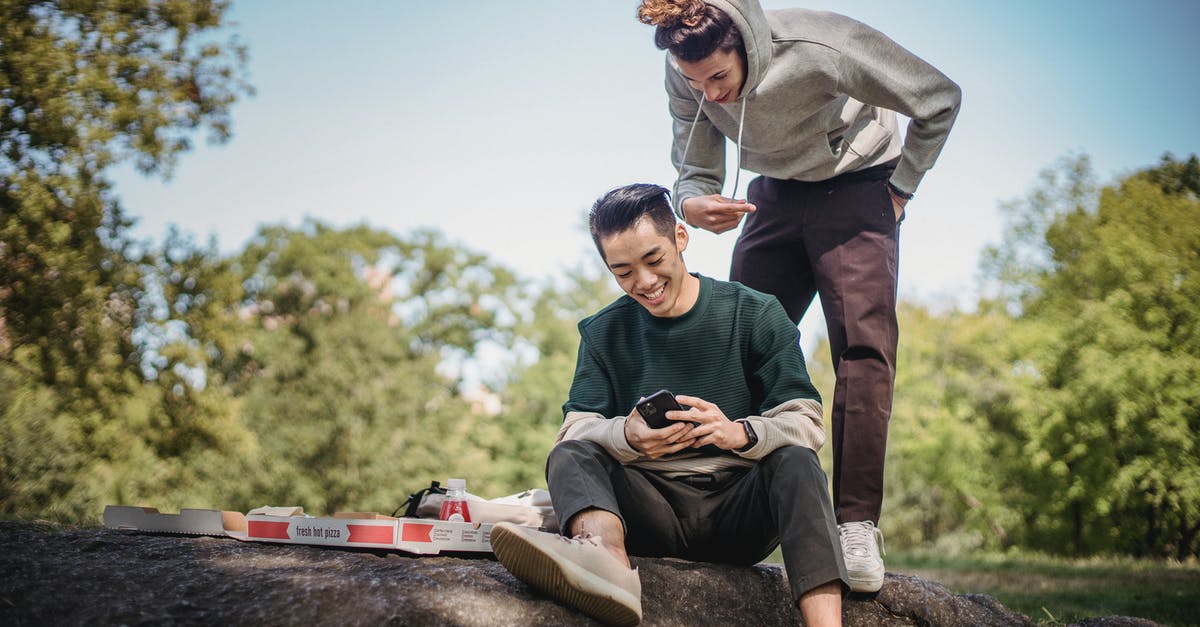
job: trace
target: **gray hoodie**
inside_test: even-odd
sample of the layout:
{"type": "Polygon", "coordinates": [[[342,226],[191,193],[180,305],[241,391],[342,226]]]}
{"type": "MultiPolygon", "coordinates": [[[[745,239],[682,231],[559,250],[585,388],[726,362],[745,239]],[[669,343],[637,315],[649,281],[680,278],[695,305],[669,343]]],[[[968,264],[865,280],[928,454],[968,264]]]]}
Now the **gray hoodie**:
{"type": "Polygon", "coordinates": [[[738,99],[727,105],[714,104],[690,86],[667,53],[666,87],[673,124],[672,160],[679,173],[674,198],[677,213],[682,217],[680,206],[686,198],[720,193],[725,179],[725,137],[737,142],[741,167],[773,178],[818,181],[901,158],[890,182],[901,190],[913,193],[942,150],[959,109],[961,90],[952,80],[881,33],[857,21],[838,14],[802,9],[788,9],[765,12],[755,0],[706,0],[729,15],[744,38],[747,56],[746,80],[738,99]],[[911,118],[902,146],[895,111],[911,118]]]}

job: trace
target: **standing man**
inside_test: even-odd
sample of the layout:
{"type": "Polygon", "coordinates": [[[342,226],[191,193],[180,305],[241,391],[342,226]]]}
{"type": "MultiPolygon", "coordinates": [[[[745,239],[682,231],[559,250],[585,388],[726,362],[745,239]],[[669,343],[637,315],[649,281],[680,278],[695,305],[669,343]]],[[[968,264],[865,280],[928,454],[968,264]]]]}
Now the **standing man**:
{"type": "Polygon", "coordinates": [[[676,557],[699,561],[748,565],[757,563],[781,546],[793,598],[808,626],[841,625],[841,597],[847,582],[826,481],[815,450],[824,442],[819,396],[808,378],[796,328],[775,298],[736,284],[688,273],[682,255],[688,243],[688,230],[674,219],[666,189],[655,185],[631,185],[611,191],[595,204],[588,220],[599,253],[625,295],[580,323],[580,349],[563,423],[547,463],[547,485],[565,537],[505,523],[495,524],[490,541],[497,557],[515,576],[552,597],[608,623],[635,624],[641,620],[640,580],[627,555],[676,557]],[[670,389],[685,409],[664,411],[667,424],[652,428],[634,407],[659,389],[670,389]]]}
{"type": "Polygon", "coordinates": [[[899,223],[920,182],[942,150],[960,107],[960,88],[939,71],[871,27],[840,15],[797,8],[764,12],[756,0],[643,0],[638,10],[639,20],[655,26],[655,45],[668,52],[665,83],[675,130],[671,156],[679,174],[675,189],[676,214],[690,225],[720,234],[746,222],[733,251],[730,279],[778,297],[794,324],[799,322],[817,294],[825,314],[836,381],[832,405],[833,495],[843,551],[853,591],[877,592],[883,583],[882,535],[877,528],[882,504],[885,450],[892,400],[898,336],[896,310],[899,223]],[[726,137],[736,142],[739,166],[762,174],[750,183],[747,201],[723,197],[726,137]],[[895,111],[912,118],[902,142],[895,111]]]}

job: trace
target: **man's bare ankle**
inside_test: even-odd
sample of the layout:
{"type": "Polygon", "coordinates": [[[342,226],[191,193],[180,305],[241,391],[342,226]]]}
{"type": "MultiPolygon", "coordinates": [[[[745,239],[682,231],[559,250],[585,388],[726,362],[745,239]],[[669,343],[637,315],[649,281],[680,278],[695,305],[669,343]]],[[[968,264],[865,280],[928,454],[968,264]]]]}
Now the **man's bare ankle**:
{"type": "Polygon", "coordinates": [[[604,537],[600,535],[581,534],[575,537],[590,537],[597,544],[615,558],[619,562],[623,564],[627,567],[632,568],[628,555],[623,546],[618,546],[606,541],[604,537]]]}
{"type": "Polygon", "coordinates": [[[591,538],[627,567],[632,568],[624,546],[624,533],[623,524],[617,516],[608,511],[592,508],[576,514],[570,521],[568,528],[574,537],[591,538]]]}
{"type": "Polygon", "coordinates": [[[632,568],[631,563],[626,552],[623,548],[614,547],[602,544],[606,550],[620,562],[627,567],[632,568]]]}

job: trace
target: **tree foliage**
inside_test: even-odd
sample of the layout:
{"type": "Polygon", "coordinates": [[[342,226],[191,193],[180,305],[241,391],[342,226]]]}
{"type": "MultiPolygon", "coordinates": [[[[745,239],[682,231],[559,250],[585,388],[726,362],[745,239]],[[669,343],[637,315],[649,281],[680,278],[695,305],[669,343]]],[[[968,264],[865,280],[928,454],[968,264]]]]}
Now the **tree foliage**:
{"type": "Polygon", "coordinates": [[[132,158],[144,172],[169,171],[177,154],[189,148],[191,131],[207,126],[217,141],[230,136],[230,108],[240,91],[250,90],[240,77],[245,48],[234,39],[220,41],[228,2],[208,0],[184,2],[165,0],[133,0],[116,4],[52,0],[32,1],[6,0],[0,4],[0,144],[0,175],[9,176],[18,171],[96,176],[121,159],[132,158]]]}
{"type": "Polygon", "coordinates": [[[1020,382],[1024,356],[1017,352],[1012,319],[993,313],[934,312],[916,304],[902,304],[898,311],[901,333],[886,471],[883,520],[892,546],[922,547],[941,552],[957,552],[1008,545],[1015,522],[1010,492],[995,469],[999,460],[1017,460],[1017,451],[1007,450],[1009,423],[1028,409],[1020,382]]]}
{"type": "Polygon", "coordinates": [[[176,155],[189,147],[189,135],[197,128],[208,127],[218,141],[229,137],[229,111],[238,90],[246,90],[238,72],[245,51],[237,42],[219,43],[213,34],[223,32],[224,2],[131,2],[115,5],[56,1],[28,2],[0,1],[0,317],[0,361],[31,370],[46,386],[70,385],[79,397],[97,397],[103,388],[125,390],[124,374],[138,365],[130,332],[136,326],[140,281],[126,232],[128,225],[106,179],[106,170],[123,159],[133,159],[146,172],[169,172],[176,155]],[[112,373],[105,381],[87,381],[84,373],[112,373]]]}
{"type": "Polygon", "coordinates": [[[1057,502],[1063,506],[1063,533],[1076,553],[1089,553],[1098,549],[1183,556],[1196,554],[1196,534],[1200,527],[1200,457],[1195,436],[1200,427],[1200,330],[1195,305],[1200,299],[1200,199],[1184,187],[1161,184],[1176,168],[1171,164],[1139,174],[1103,191],[1095,209],[1064,213],[1046,230],[1045,238],[1053,253],[1053,266],[1039,279],[1040,296],[1028,304],[1028,318],[1049,332],[1036,361],[1050,403],[1038,429],[1030,430],[1031,442],[1047,454],[1039,462],[1061,488],[1057,502]],[[1109,524],[1114,517],[1125,522],[1119,526],[1109,524]]]}
{"type": "Polygon", "coordinates": [[[0,473],[24,478],[0,484],[0,512],[53,511],[69,518],[91,513],[95,497],[128,485],[120,468],[141,462],[151,474],[169,466],[184,477],[189,455],[146,428],[164,400],[159,391],[141,386],[142,347],[134,333],[142,326],[144,285],[138,251],[126,234],[128,226],[105,175],[110,166],[130,158],[145,172],[168,173],[176,155],[188,147],[190,133],[207,126],[218,141],[229,136],[229,110],[238,92],[248,90],[240,81],[242,49],[236,42],[220,42],[226,3],[150,1],[103,4],[57,1],[1,1],[0,6],[0,367],[9,383],[0,399],[0,473]]]}
{"type": "Polygon", "coordinates": [[[1038,184],[1023,197],[1002,203],[1000,208],[1007,221],[1004,241],[999,245],[985,247],[980,262],[991,306],[1004,306],[1012,315],[1020,315],[1023,302],[1038,295],[1038,277],[1046,272],[1050,265],[1052,252],[1044,236],[1053,221],[1062,215],[1083,210],[1094,205],[1097,188],[1089,157],[1085,155],[1076,157],[1063,157],[1056,166],[1040,171],[1038,184]]]}
{"type": "Polygon", "coordinates": [[[1086,158],[1064,162],[1022,201],[1006,206],[1013,215],[1004,243],[984,257],[983,266],[999,287],[974,315],[951,313],[904,323],[889,473],[890,512],[904,522],[898,535],[914,545],[945,543],[994,548],[1014,547],[1076,554],[1115,553],[1184,557],[1196,555],[1200,515],[1200,465],[1196,434],[1200,427],[1200,350],[1195,303],[1200,301],[1200,202],[1196,193],[1197,159],[1179,162],[1168,156],[1159,165],[1096,191],[1086,158]]]}
{"type": "Polygon", "coordinates": [[[571,273],[563,285],[545,284],[528,298],[532,305],[515,332],[530,358],[515,369],[503,386],[503,411],[488,428],[492,431],[490,457],[497,460],[495,480],[517,489],[545,485],[545,461],[563,419],[562,407],[567,398],[574,373],[579,344],[578,321],[602,308],[619,295],[609,273],[590,273],[580,269],[571,273]]]}
{"type": "Polygon", "coordinates": [[[241,382],[241,416],[257,436],[261,450],[251,495],[272,502],[297,502],[324,512],[350,507],[392,511],[408,493],[455,472],[484,481],[493,462],[472,441],[489,416],[474,412],[459,393],[459,379],[440,371],[450,354],[470,357],[484,341],[506,341],[505,319],[514,319],[511,309],[518,286],[511,273],[480,256],[449,245],[431,231],[400,238],[362,226],[338,231],[311,222],[298,231],[275,227],[264,229],[234,265],[243,271],[243,284],[251,286],[239,314],[251,317],[252,327],[240,344],[254,376],[241,382]]]}
{"type": "MultiPolygon", "coordinates": [[[[608,274],[574,270],[562,282],[531,286],[488,258],[425,230],[399,236],[363,225],[337,228],[318,222],[264,226],[249,244],[231,254],[176,231],[156,245],[134,242],[106,174],[114,164],[130,159],[145,172],[166,175],[200,128],[219,141],[229,137],[231,106],[248,88],[242,81],[244,49],[225,27],[226,2],[139,0],[116,3],[0,0],[0,515],[94,521],[107,503],[247,509],[264,504],[299,504],[316,513],[347,509],[389,512],[430,481],[463,476],[477,495],[496,496],[540,485],[575,365],[578,321],[616,296],[608,274]]],[[[891,545],[949,551],[1020,548],[1073,554],[1122,553],[1189,558],[1200,553],[1200,312],[1200,159],[1166,156],[1155,166],[1101,187],[1086,157],[1069,158],[1046,170],[1028,195],[1005,204],[1007,234],[982,257],[986,295],[970,313],[904,304],[883,520],[891,545]]],[[[807,361],[814,382],[827,393],[834,386],[826,342],[807,361]]]]}

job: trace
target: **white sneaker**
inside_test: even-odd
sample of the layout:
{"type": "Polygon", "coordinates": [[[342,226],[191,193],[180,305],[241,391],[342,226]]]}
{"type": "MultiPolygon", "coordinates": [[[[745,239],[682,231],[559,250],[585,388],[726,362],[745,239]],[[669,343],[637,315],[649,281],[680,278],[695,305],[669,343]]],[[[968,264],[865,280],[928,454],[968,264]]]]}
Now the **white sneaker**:
{"type": "Polygon", "coordinates": [[[871,593],[879,591],[882,586],[885,570],[881,555],[883,551],[883,533],[870,521],[844,523],[837,525],[843,552],[845,565],[852,591],[871,593]]]}
{"type": "Polygon", "coordinates": [[[506,522],[494,524],[490,539],[495,556],[513,575],[530,586],[607,624],[624,625],[637,625],[642,618],[640,577],[638,571],[622,564],[593,538],[569,538],[506,522]]]}

